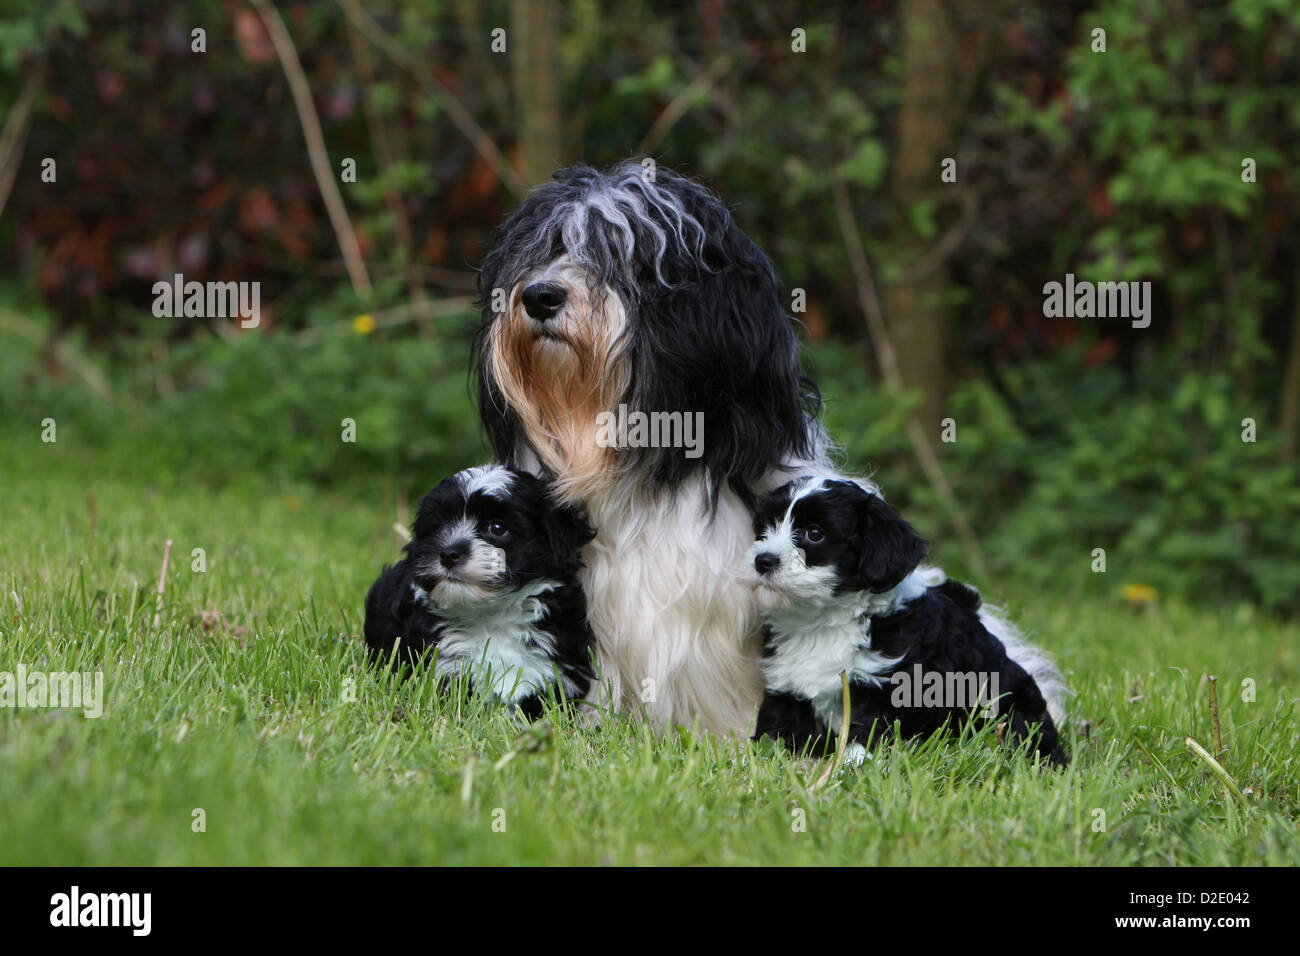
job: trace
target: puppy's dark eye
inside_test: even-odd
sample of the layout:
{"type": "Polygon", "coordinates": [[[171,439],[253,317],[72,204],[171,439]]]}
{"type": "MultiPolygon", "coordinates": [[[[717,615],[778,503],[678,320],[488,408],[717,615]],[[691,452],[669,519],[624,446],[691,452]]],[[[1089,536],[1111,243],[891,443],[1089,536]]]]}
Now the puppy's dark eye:
{"type": "Polygon", "coordinates": [[[506,538],[509,534],[509,530],[503,522],[498,520],[494,520],[488,523],[487,531],[488,537],[499,538],[506,538]]]}
{"type": "Polygon", "coordinates": [[[802,537],[804,541],[810,544],[816,544],[821,542],[824,538],[823,530],[816,526],[810,526],[802,530],[802,537]]]}

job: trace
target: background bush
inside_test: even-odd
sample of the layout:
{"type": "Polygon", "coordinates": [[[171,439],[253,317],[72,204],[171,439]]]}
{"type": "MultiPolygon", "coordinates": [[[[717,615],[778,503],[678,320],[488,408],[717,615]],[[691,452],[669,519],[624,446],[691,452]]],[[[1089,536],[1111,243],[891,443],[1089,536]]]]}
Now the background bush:
{"type": "MultiPolygon", "coordinates": [[[[1295,159],[1300,141],[1300,4],[1287,0],[1169,5],[1155,1],[944,4],[954,48],[940,67],[951,84],[942,151],[959,159],[958,183],[917,190],[905,183],[901,128],[914,67],[903,53],[913,0],[832,3],[793,12],[773,0],[738,3],[579,2],[556,7],[552,64],[559,108],[552,141],[558,161],[605,164],[643,151],[716,187],[809,305],[800,315],[809,366],[827,397],[827,422],[850,468],[871,470],[952,568],[988,581],[1012,574],[1048,587],[1107,591],[1141,583],[1200,602],[1246,599],[1283,612],[1300,604],[1300,240],[1295,159]],[[918,310],[938,310],[939,364],[899,393],[884,387],[838,216],[836,184],[841,183],[894,333],[923,318],[900,310],[898,292],[915,286],[918,310]],[[1155,321],[1142,331],[1116,321],[1045,318],[1041,286],[1070,272],[1087,279],[1152,281],[1155,321]],[[918,415],[988,560],[982,569],[959,544],[953,507],[925,479],[905,434],[908,415],[918,415]],[[1093,548],[1106,549],[1109,575],[1063,574],[1090,565],[1093,548]],[[940,443],[939,413],[956,422],[957,442],[940,443]],[[791,27],[806,29],[807,53],[791,55],[791,27]],[[1258,440],[1242,441],[1243,419],[1253,419],[1258,440]],[[1107,52],[1093,52],[1096,29],[1106,30],[1107,52]]],[[[95,456],[86,467],[131,472],[156,485],[313,482],[363,494],[416,496],[447,473],[486,456],[466,387],[473,269],[517,197],[448,115],[453,95],[524,178],[538,165],[523,126],[537,111],[509,58],[490,53],[490,29],[513,25],[514,4],[385,0],[361,5],[409,62],[365,40],[341,3],[278,2],[313,90],[332,164],[355,157],[359,180],[341,187],[375,288],[366,296],[348,284],[279,63],[251,6],[207,0],[172,6],[125,0],[61,0],[37,6],[0,0],[0,103],[32,102],[14,154],[14,184],[0,215],[0,454],[24,454],[46,416],[95,456]],[[243,333],[228,323],[154,319],[151,282],[177,271],[189,279],[263,282],[263,327],[243,333]],[[39,182],[43,158],[59,160],[58,185],[39,182]],[[340,442],[341,419],[355,418],[358,442],[340,442]],[[190,51],[193,27],[207,29],[207,53],[190,51]]],[[[895,336],[904,358],[936,344],[895,336]]]]}

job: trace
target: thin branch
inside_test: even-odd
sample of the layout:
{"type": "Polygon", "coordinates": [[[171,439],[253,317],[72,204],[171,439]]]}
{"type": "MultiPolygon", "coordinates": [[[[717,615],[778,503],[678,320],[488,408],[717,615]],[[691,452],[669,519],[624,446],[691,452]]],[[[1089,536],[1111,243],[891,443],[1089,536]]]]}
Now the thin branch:
{"type": "MultiPolygon", "coordinates": [[[[337,258],[323,259],[293,256],[279,252],[275,248],[242,241],[232,236],[223,236],[220,242],[234,254],[244,258],[257,257],[259,262],[277,266],[285,271],[314,276],[336,275],[347,270],[345,264],[337,258]]],[[[431,284],[455,289],[472,290],[476,287],[475,276],[470,272],[416,262],[402,263],[382,261],[371,258],[363,260],[370,272],[382,275],[402,275],[409,269],[415,269],[431,284]]]]}
{"type": "MultiPolygon", "coordinates": [[[[353,14],[360,9],[358,0],[342,0],[348,13],[348,34],[361,83],[363,87],[362,106],[380,170],[386,172],[394,163],[383,118],[376,107],[374,96],[374,73],[369,46],[356,24],[353,14]]],[[[423,313],[427,300],[419,272],[415,267],[416,252],[411,228],[401,196],[390,186],[385,191],[385,201],[393,218],[394,230],[399,247],[405,250],[408,265],[406,276],[411,299],[415,304],[421,333],[430,337],[433,331],[431,323],[425,320],[423,313]]]]}
{"type": "MultiPolygon", "coordinates": [[[[733,125],[739,124],[741,117],[741,112],[733,96],[724,88],[716,84],[722,79],[720,75],[714,82],[710,90],[712,102],[720,113],[724,114],[725,120],[733,125]]],[[[703,72],[700,66],[687,55],[679,53],[676,58],[680,67],[694,79],[701,77],[703,72]]]]}
{"type": "Polygon", "coordinates": [[[1190,736],[1186,736],[1184,742],[1189,752],[1201,759],[1220,780],[1225,785],[1225,789],[1234,797],[1244,805],[1249,805],[1236,782],[1220,763],[1198,742],[1190,736]]]}
{"type": "MultiPolygon", "coordinates": [[[[454,297],[441,300],[427,301],[421,305],[409,303],[384,310],[369,313],[374,329],[388,328],[411,322],[417,322],[436,317],[467,312],[473,308],[474,297],[454,297]]],[[[292,337],[297,344],[311,344],[323,340],[331,334],[345,332],[357,321],[353,318],[301,330],[292,337]]]]}
{"type": "Polygon", "coordinates": [[[670,130],[693,106],[698,96],[708,91],[731,69],[732,63],[730,56],[723,54],[717,58],[676,96],[659,115],[648,131],[638,147],[636,155],[649,155],[662,141],[670,130]]]}
{"type": "Polygon", "coordinates": [[[832,173],[832,188],[840,231],[857,285],[859,301],[875,351],[888,387],[899,392],[904,391],[904,383],[896,352],[887,331],[872,273],[863,249],[860,235],[853,217],[846,185],[837,173],[832,173]]]}
{"type": "Polygon", "coordinates": [[[286,76],[300,121],[314,174],[340,247],[354,290],[362,299],[370,296],[372,287],[362,259],[359,245],[331,167],[317,113],[315,109],[309,85],[292,40],[282,19],[270,0],[249,0],[263,21],[286,76]]]}
{"type": "Polygon", "coordinates": [[[167,572],[173,543],[173,539],[166,539],[165,547],[156,594],[155,612],[152,625],[153,631],[157,631],[161,620],[164,598],[167,572]]]}
{"type": "MultiPolygon", "coordinates": [[[[906,390],[896,352],[888,333],[872,273],[852,211],[846,183],[837,172],[832,172],[832,187],[837,217],[842,238],[856,282],[859,301],[887,388],[900,394],[906,390]]],[[[975,570],[982,575],[985,568],[983,553],[916,415],[909,413],[906,431],[917,460],[934,490],[947,505],[953,526],[959,537],[975,570]]]]}
{"type": "Polygon", "coordinates": [[[32,105],[43,81],[44,67],[30,71],[13,107],[10,111],[0,134],[0,214],[2,214],[12,187],[26,142],[32,105]]]}
{"type": "Polygon", "coordinates": [[[1217,675],[1208,675],[1211,719],[1212,727],[1215,743],[1215,754],[1221,761],[1225,755],[1222,737],[1217,690],[1217,675]]]}
{"type": "Polygon", "coordinates": [[[517,196],[523,196],[527,191],[527,186],[485,131],[448,87],[430,70],[418,61],[398,43],[364,10],[356,10],[354,16],[344,4],[344,12],[369,39],[397,63],[412,73],[425,90],[439,99],[448,115],[506,187],[517,196]]]}
{"type": "MultiPolygon", "coordinates": [[[[905,267],[897,280],[897,284],[913,284],[931,274],[958,250],[976,221],[977,201],[973,193],[969,191],[963,191],[960,196],[961,218],[923,255],[909,266],[905,267]]],[[[887,285],[895,284],[887,281],[887,285]]]]}
{"type": "Polygon", "coordinates": [[[54,355],[60,365],[68,368],[75,372],[92,391],[106,403],[115,405],[118,401],[107,378],[93,362],[64,339],[53,337],[46,328],[7,308],[0,308],[0,331],[15,334],[43,346],[50,338],[54,355]]]}

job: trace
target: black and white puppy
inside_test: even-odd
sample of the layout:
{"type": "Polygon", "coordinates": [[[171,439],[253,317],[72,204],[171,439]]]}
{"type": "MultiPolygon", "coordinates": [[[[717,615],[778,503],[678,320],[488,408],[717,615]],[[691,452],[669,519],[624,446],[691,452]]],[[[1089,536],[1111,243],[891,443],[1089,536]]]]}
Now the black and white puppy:
{"type": "Polygon", "coordinates": [[[364,637],[372,660],[398,667],[434,660],[435,674],[448,680],[466,678],[475,693],[492,695],[518,705],[531,720],[541,713],[542,701],[553,689],[560,700],[585,697],[593,678],[591,659],[592,638],[584,594],[578,580],[581,547],[595,535],[580,511],[553,503],[547,485],[529,474],[494,465],[467,469],[445,480],[422,499],[403,561],[384,569],[367,596],[364,637]]]}
{"type": "Polygon", "coordinates": [[[927,570],[918,570],[928,545],[890,505],[855,482],[834,477],[802,477],[783,486],[764,498],[755,517],[756,542],[749,554],[752,581],[766,626],[763,666],[766,686],[754,736],[780,738],[796,752],[810,746],[820,751],[842,725],[841,672],[847,672],[850,688],[850,739],[860,760],[869,739],[891,733],[896,721],[902,737],[928,736],[946,726],[959,729],[970,715],[1007,722],[1013,742],[1030,739],[1040,756],[1058,766],[1067,762],[1040,686],[981,621],[979,593],[955,580],[928,586],[927,570]]]}

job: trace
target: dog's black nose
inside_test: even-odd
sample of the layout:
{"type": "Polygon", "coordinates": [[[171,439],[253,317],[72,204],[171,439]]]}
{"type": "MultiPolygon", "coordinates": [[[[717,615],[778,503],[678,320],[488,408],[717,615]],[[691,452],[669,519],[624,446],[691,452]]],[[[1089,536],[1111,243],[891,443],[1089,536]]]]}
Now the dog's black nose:
{"type": "Polygon", "coordinates": [[[441,562],[445,568],[451,569],[465,557],[468,549],[465,542],[461,541],[446,546],[441,550],[440,555],[441,562]]]}
{"type": "Polygon", "coordinates": [[[538,282],[526,286],[523,290],[521,296],[524,307],[528,315],[535,319],[544,321],[553,317],[564,303],[566,295],[564,288],[554,283],[538,282]]]}
{"type": "Polygon", "coordinates": [[[778,555],[768,552],[762,552],[755,556],[755,568],[758,573],[765,574],[777,568],[780,564],[780,559],[778,555]]]}

